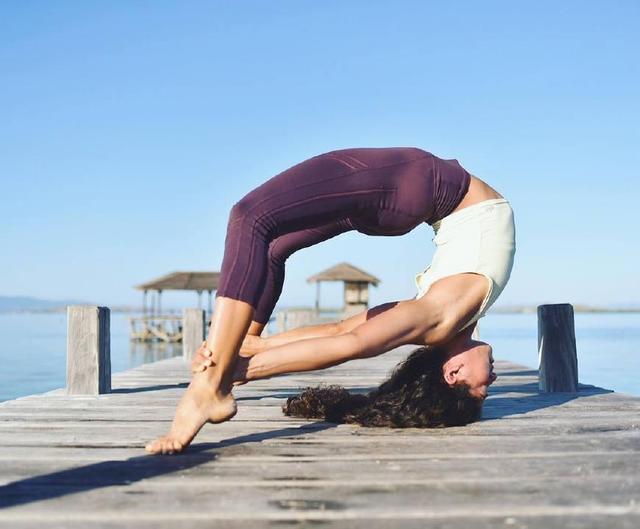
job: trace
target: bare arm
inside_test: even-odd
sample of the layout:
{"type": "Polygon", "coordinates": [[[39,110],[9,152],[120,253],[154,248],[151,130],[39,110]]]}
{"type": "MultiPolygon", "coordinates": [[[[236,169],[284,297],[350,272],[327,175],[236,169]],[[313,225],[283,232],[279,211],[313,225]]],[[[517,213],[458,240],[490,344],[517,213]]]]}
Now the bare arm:
{"type": "Polygon", "coordinates": [[[299,327],[260,339],[261,349],[269,349],[295,341],[303,339],[316,338],[331,336],[339,334],[339,322],[329,322],[329,323],[299,327]]]}
{"type": "Polygon", "coordinates": [[[246,337],[242,349],[243,354],[250,355],[265,351],[286,344],[304,339],[327,337],[334,336],[348,332],[361,324],[396,305],[399,301],[394,301],[378,305],[370,309],[362,311],[350,317],[337,322],[331,322],[323,324],[306,326],[300,327],[284,332],[263,338],[251,336],[246,337]]]}
{"type": "Polygon", "coordinates": [[[445,342],[453,337],[480,307],[488,288],[485,278],[477,274],[464,273],[446,277],[434,283],[428,292],[422,298],[398,302],[392,307],[355,327],[351,331],[335,336],[301,340],[270,349],[254,356],[246,365],[246,376],[248,380],[267,377],[283,373],[320,369],[336,365],[352,359],[371,357],[405,344],[432,345],[445,342]]]}
{"type": "Polygon", "coordinates": [[[334,336],[304,339],[281,345],[257,354],[247,361],[245,379],[252,380],[292,372],[306,371],[327,368],[352,359],[375,356],[401,345],[412,343],[424,345],[424,321],[430,319],[435,322],[436,314],[431,318],[424,311],[424,303],[414,300],[394,302],[392,307],[387,307],[375,317],[365,321],[348,332],[334,336]]]}

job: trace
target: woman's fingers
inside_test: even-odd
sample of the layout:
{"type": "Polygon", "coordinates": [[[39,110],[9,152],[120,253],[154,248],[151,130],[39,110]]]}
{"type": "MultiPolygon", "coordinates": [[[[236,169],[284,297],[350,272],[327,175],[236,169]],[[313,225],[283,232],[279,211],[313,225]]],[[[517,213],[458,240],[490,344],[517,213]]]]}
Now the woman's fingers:
{"type": "Polygon", "coordinates": [[[192,362],[192,371],[204,371],[205,369],[214,365],[212,360],[202,357],[195,357],[192,362]]]}
{"type": "Polygon", "coordinates": [[[201,372],[214,365],[212,358],[211,359],[212,354],[210,350],[206,347],[206,341],[204,341],[196,351],[194,355],[192,360],[191,369],[193,373],[201,372]]]}

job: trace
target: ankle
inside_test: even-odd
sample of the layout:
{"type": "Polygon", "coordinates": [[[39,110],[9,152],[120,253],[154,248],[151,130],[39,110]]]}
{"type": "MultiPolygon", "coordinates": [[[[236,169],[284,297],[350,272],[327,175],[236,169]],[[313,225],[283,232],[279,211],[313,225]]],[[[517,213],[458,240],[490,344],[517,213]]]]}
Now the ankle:
{"type": "Polygon", "coordinates": [[[216,388],[213,395],[214,399],[222,401],[233,397],[232,392],[233,385],[228,386],[222,384],[216,388]]]}

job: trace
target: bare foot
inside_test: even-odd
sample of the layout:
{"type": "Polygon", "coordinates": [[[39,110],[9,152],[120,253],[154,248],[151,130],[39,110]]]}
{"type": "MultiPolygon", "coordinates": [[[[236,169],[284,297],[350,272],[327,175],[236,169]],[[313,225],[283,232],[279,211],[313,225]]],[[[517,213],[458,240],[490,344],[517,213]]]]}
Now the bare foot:
{"type": "Polygon", "coordinates": [[[206,373],[201,373],[194,376],[186,392],[181,399],[177,407],[176,414],[169,433],[147,444],[144,448],[149,452],[155,454],[171,454],[183,451],[190,443],[205,423],[219,423],[230,419],[236,414],[237,408],[233,394],[221,395],[214,391],[206,373]]]}

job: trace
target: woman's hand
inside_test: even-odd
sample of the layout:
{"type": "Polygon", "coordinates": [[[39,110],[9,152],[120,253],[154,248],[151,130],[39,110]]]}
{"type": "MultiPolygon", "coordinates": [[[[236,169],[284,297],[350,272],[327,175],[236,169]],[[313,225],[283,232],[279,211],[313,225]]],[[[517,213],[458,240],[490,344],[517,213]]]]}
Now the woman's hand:
{"type": "Polygon", "coordinates": [[[212,353],[207,347],[206,341],[203,341],[194,354],[192,359],[191,368],[192,373],[202,372],[208,367],[213,366],[212,353]]]}
{"type": "MultiPolygon", "coordinates": [[[[193,373],[201,372],[214,365],[212,358],[212,352],[206,347],[206,341],[204,341],[194,354],[192,360],[191,369],[193,373]]],[[[253,335],[246,335],[240,348],[239,355],[247,357],[253,356],[265,350],[266,348],[266,339],[253,335]]]]}
{"type": "Polygon", "coordinates": [[[252,357],[238,356],[235,366],[233,376],[233,384],[234,386],[246,384],[249,380],[247,376],[247,373],[251,359],[252,357]]]}
{"type": "MultiPolygon", "coordinates": [[[[215,365],[212,358],[212,353],[207,346],[206,341],[204,341],[195,352],[192,360],[191,369],[193,373],[201,372],[205,371],[208,367],[215,365]]],[[[248,357],[239,355],[237,359],[233,375],[233,385],[241,385],[248,382],[247,375],[247,371],[251,357],[248,357]]]]}

